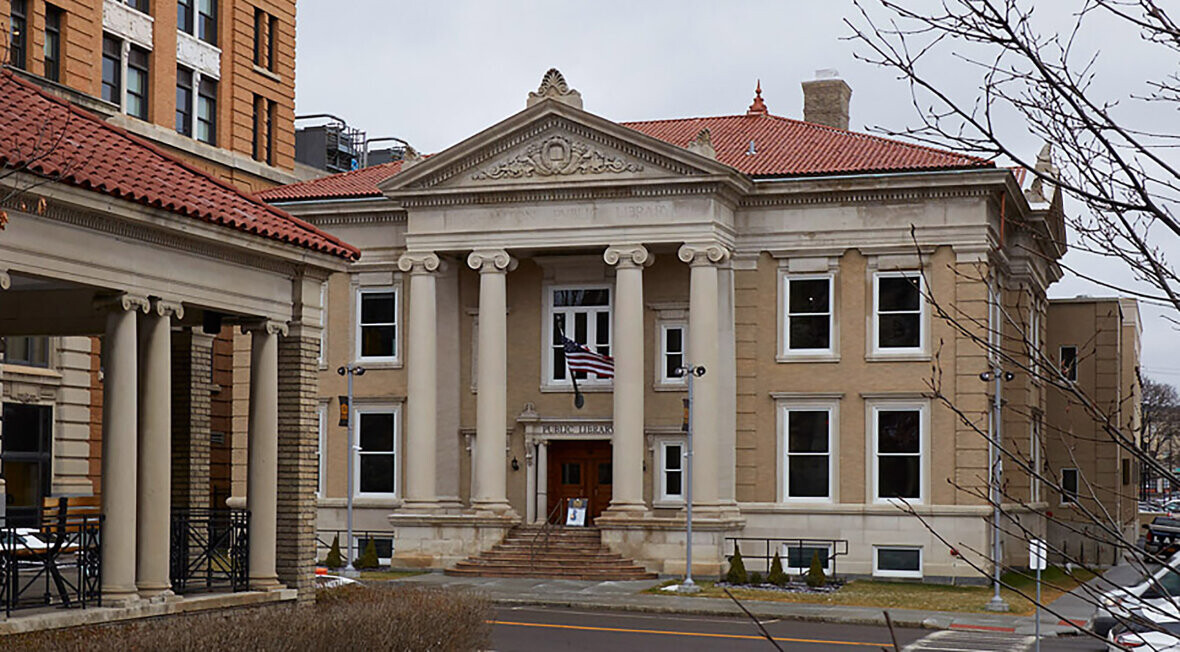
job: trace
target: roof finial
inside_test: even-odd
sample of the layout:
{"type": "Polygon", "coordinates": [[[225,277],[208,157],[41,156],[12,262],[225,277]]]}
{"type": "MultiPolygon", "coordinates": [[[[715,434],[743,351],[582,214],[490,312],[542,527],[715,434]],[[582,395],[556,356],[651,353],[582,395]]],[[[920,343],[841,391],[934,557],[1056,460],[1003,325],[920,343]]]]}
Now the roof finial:
{"type": "Polygon", "coordinates": [[[546,99],[554,99],[577,108],[582,109],[582,98],[579,92],[569,87],[563,75],[555,68],[551,68],[545,74],[537,91],[529,93],[526,106],[531,106],[546,99]]]}
{"type": "Polygon", "coordinates": [[[755,97],[753,102],[748,109],[747,114],[748,116],[759,115],[768,115],[768,110],[761,96],[760,78],[757,81],[755,97]]]}

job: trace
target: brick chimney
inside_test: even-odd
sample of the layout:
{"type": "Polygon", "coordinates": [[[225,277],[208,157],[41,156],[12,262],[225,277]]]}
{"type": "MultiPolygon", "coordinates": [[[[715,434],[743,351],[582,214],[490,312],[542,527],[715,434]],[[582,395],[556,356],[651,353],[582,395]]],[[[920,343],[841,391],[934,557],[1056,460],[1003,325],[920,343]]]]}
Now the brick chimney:
{"type": "Polygon", "coordinates": [[[849,108],[852,91],[848,84],[839,78],[838,72],[833,69],[816,70],[816,78],[802,83],[804,98],[803,121],[844,129],[849,129],[849,108]]]}

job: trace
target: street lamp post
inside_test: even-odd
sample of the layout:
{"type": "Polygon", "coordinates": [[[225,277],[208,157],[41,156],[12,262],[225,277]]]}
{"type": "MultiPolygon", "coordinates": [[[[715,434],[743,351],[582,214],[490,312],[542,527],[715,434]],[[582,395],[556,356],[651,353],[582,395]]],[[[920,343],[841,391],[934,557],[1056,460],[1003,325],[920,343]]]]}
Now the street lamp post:
{"type": "Polygon", "coordinates": [[[706,371],[704,366],[687,364],[674,370],[681,377],[687,378],[687,403],[686,468],[686,558],[685,578],[677,591],[685,593],[696,593],[700,590],[692,578],[692,517],[693,457],[693,379],[704,375],[706,371]]]}
{"type": "Polygon", "coordinates": [[[993,413],[991,437],[989,441],[989,492],[993,505],[992,541],[993,571],[993,596],[985,607],[988,611],[1005,612],[1010,610],[1009,604],[1000,595],[1002,561],[1001,534],[1000,525],[1002,492],[1001,488],[1002,470],[1000,449],[1002,438],[1002,381],[1011,381],[1014,377],[1013,372],[1003,372],[998,363],[993,369],[980,374],[980,379],[985,382],[994,381],[993,413]]]}
{"type": "Polygon", "coordinates": [[[354,577],[358,574],[353,564],[353,550],[354,546],[353,531],[354,460],[355,451],[354,438],[354,425],[352,417],[353,401],[353,377],[364,375],[365,368],[352,362],[338,368],[338,374],[347,377],[347,397],[348,409],[346,422],[347,434],[347,506],[346,511],[347,529],[346,566],[343,572],[346,577],[354,577]]]}

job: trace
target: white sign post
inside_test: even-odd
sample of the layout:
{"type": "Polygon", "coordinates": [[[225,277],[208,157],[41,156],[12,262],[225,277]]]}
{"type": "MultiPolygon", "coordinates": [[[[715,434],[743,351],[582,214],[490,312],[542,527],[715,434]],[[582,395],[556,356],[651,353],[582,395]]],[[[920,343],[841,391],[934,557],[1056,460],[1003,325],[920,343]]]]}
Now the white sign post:
{"type": "Polygon", "coordinates": [[[1047,546],[1045,541],[1040,539],[1032,539],[1029,543],[1029,568],[1036,571],[1036,593],[1035,634],[1035,650],[1039,652],[1040,648],[1040,613],[1041,591],[1041,572],[1047,568],[1047,546]]]}

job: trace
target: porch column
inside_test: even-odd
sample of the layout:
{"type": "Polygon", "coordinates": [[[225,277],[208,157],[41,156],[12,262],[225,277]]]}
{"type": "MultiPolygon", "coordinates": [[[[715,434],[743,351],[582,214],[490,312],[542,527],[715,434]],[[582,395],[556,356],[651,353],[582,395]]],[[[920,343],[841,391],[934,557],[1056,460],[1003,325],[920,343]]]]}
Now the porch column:
{"type": "Polygon", "coordinates": [[[183,307],[179,304],[153,298],[150,311],[140,319],[140,388],[138,444],[137,543],[136,585],[141,596],[148,597],[171,593],[170,573],[171,449],[171,404],[172,400],[171,365],[171,323],[173,314],[179,319],[183,316],[183,307]]]}
{"type": "Polygon", "coordinates": [[[547,454],[548,440],[541,440],[537,442],[536,469],[536,510],[535,523],[545,523],[548,517],[547,485],[548,467],[547,454]]]}
{"type": "Polygon", "coordinates": [[[688,363],[705,367],[707,373],[694,379],[694,393],[692,411],[694,457],[692,486],[694,505],[716,509],[719,505],[719,466],[721,423],[721,390],[724,373],[720,365],[720,319],[719,267],[729,259],[731,251],[715,243],[688,243],[679,248],[678,257],[691,266],[688,338],[688,363]]]}
{"type": "Polygon", "coordinates": [[[480,272],[478,353],[477,433],[475,444],[475,474],[471,505],[477,509],[516,517],[506,499],[506,464],[505,459],[507,419],[506,391],[507,373],[506,292],[506,273],[516,268],[516,261],[503,249],[475,251],[468,256],[468,266],[480,272]]]}
{"type": "Polygon", "coordinates": [[[644,513],[643,485],[644,401],[644,337],[643,268],[655,261],[646,248],[639,244],[611,245],[604,253],[604,262],[616,267],[613,345],[612,351],[615,362],[613,389],[613,436],[612,449],[613,483],[610,511],[644,513]]]}
{"type": "Polygon", "coordinates": [[[277,321],[263,320],[243,325],[242,330],[251,334],[251,347],[248,421],[247,506],[249,510],[249,544],[248,567],[250,586],[256,590],[269,590],[281,587],[277,579],[276,561],[278,460],[278,336],[287,332],[286,325],[277,321]]]}
{"type": "Polygon", "coordinates": [[[398,262],[399,269],[410,274],[409,288],[408,379],[408,399],[406,425],[404,497],[407,508],[430,509],[436,502],[437,398],[437,323],[436,274],[442,265],[439,257],[431,252],[411,252],[403,255],[398,262]]]}
{"type": "Polygon", "coordinates": [[[136,575],[137,433],[138,374],[137,365],[137,328],[135,311],[148,312],[149,303],[146,297],[123,294],[96,301],[96,307],[107,312],[104,337],[103,372],[102,506],[104,517],[101,552],[103,600],[115,604],[129,602],[137,597],[136,575]]]}

